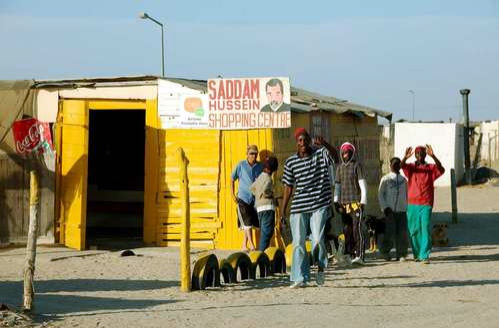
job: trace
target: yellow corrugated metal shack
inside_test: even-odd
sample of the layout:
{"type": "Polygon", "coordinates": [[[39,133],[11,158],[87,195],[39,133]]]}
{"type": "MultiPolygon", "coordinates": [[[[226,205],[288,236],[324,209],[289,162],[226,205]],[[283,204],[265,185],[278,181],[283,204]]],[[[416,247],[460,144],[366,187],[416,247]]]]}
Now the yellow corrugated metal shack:
{"type": "Polygon", "coordinates": [[[287,129],[217,130],[161,129],[163,117],[158,114],[158,83],[168,92],[162,94],[163,102],[174,104],[182,94],[198,94],[206,92],[206,81],[143,76],[139,77],[107,78],[53,81],[40,81],[36,82],[38,119],[54,122],[56,152],[55,241],[77,249],[89,248],[101,236],[137,237],[147,244],[162,246],[178,246],[180,237],[179,172],[175,150],[183,148],[189,161],[188,172],[190,193],[191,223],[191,247],[230,249],[238,249],[242,242],[242,233],[237,228],[237,217],[230,191],[230,174],[236,163],[245,158],[247,144],[258,144],[261,158],[272,152],[280,161],[280,169],[275,177],[277,195],[281,192],[280,182],[284,160],[296,150],[292,131],[297,127],[305,127],[314,135],[323,135],[335,147],[347,140],[356,144],[368,175],[369,193],[369,211],[379,212],[376,194],[380,173],[378,115],[390,119],[392,114],[332,97],[328,97],[292,87],[292,127],[287,129]]]}

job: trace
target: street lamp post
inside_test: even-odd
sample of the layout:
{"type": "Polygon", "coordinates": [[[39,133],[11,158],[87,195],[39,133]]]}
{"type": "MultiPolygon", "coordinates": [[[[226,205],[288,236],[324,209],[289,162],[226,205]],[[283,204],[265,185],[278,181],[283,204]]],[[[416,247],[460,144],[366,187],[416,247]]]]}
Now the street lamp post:
{"type": "Polygon", "coordinates": [[[147,13],[143,12],[139,14],[139,18],[144,19],[148,19],[159,25],[161,28],[161,51],[162,73],[162,77],[165,77],[165,73],[164,56],[164,27],[162,23],[148,15],[147,13]]]}
{"type": "Polygon", "coordinates": [[[408,90],[408,92],[412,94],[412,119],[414,122],[415,118],[415,91],[413,90],[408,90]]]}

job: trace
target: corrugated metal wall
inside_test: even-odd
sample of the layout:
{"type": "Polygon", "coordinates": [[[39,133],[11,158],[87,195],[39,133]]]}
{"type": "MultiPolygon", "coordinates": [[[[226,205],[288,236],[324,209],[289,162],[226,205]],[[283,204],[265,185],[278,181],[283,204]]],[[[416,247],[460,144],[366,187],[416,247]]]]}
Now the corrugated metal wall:
{"type": "MultiPolygon", "coordinates": [[[[320,134],[327,139],[329,143],[338,149],[342,143],[348,141],[353,143],[357,147],[359,157],[367,175],[368,189],[368,202],[367,211],[375,215],[379,213],[379,209],[377,195],[377,190],[380,178],[379,132],[377,126],[377,118],[367,116],[359,117],[349,114],[339,114],[323,112],[321,114],[321,120],[328,120],[330,124],[323,124],[323,130],[320,134]]],[[[276,194],[282,194],[282,168],[284,163],[287,158],[296,152],[296,142],[294,138],[294,130],[298,127],[304,127],[313,134],[312,123],[312,114],[303,114],[293,113],[292,118],[292,127],[289,129],[274,130],[274,141],[276,156],[278,158],[280,166],[276,176],[276,194]]]]}
{"type": "MultiPolygon", "coordinates": [[[[27,160],[15,154],[0,154],[0,245],[12,243],[24,243],[27,241],[29,218],[29,194],[30,166],[27,160]]],[[[38,237],[38,242],[50,243],[54,243],[54,198],[55,182],[53,170],[43,167],[38,170],[40,179],[40,219],[38,237]]],[[[46,156],[52,168],[55,160],[54,156],[46,156]]]]}
{"type": "Polygon", "coordinates": [[[364,116],[360,117],[350,114],[330,114],[331,130],[331,144],[339,149],[343,142],[350,142],[355,145],[357,151],[357,155],[364,169],[368,186],[368,203],[366,209],[367,214],[378,215],[380,212],[377,194],[381,173],[379,130],[377,124],[377,117],[364,116]]]}

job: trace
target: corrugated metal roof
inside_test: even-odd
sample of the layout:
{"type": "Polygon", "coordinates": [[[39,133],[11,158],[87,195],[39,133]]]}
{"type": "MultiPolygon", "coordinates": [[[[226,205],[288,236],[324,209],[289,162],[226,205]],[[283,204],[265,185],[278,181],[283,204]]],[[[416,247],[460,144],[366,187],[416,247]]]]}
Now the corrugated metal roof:
{"type": "MultiPolygon", "coordinates": [[[[334,97],[326,96],[299,88],[291,87],[291,108],[293,112],[304,113],[316,111],[322,111],[338,113],[339,114],[348,113],[359,116],[366,115],[371,117],[377,115],[385,118],[391,121],[392,113],[366,106],[361,105],[334,97]]],[[[167,80],[183,85],[187,87],[206,92],[207,91],[206,80],[191,80],[176,78],[167,78],[167,80]]]]}
{"type": "MultiPolygon", "coordinates": [[[[334,112],[340,114],[352,114],[361,117],[365,115],[373,117],[377,115],[385,118],[391,122],[392,117],[392,113],[354,103],[349,101],[330,96],[326,96],[299,88],[291,87],[291,111],[299,113],[304,113],[316,111],[334,112]]],[[[98,84],[100,86],[111,85],[150,84],[155,84],[158,79],[163,79],[180,84],[189,88],[205,92],[207,92],[207,80],[202,80],[178,78],[164,78],[156,76],[151,76],[135,76],[123,77],[101,78],[92,78],[68,80],[53,80],[37,81],[34,87],[38,88],[57,87],[67,87],[71,88],[84,87],[94,87],[98,84]]]]}

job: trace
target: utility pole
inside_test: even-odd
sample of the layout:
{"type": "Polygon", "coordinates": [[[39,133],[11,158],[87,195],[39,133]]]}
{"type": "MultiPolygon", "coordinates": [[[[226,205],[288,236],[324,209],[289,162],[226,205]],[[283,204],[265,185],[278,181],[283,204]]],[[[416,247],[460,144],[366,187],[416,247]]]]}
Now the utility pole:
{"type": "Polygon", "coordinates": [[[412,121],[416,120],[415,119],[415,91],[413,90],[408,90],[408,92],[412,94],[412,121]]]}
{"type": "Polygon", "coordinates": [[[461,89],[460,94],[462,95],[463,105],[463,113],[464,135],[464,142],[465,176],[465,181],[467,185],[472,185],[472,179],[470,165],[470,151],[469,138],[470,134],[469,121],[469,114],[468,97],[470,93],[470,89],[461,89]]]}

